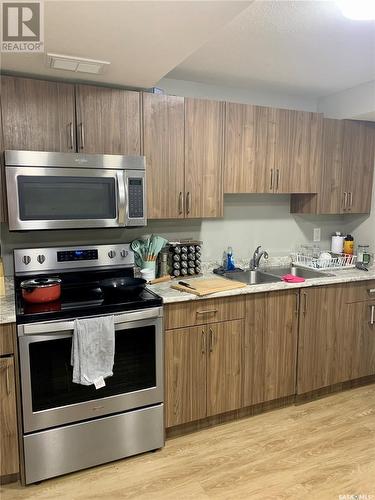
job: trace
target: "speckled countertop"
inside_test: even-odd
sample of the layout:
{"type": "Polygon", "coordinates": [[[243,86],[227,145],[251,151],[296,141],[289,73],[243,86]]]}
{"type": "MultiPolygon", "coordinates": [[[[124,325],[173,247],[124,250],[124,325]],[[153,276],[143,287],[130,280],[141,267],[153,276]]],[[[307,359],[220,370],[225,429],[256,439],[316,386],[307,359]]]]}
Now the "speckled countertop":
{"type": "MultiPolygon", "coordinates": [[[[249,285],[243,288],[239,289],[222,292],[202,297],[172,289],[169,282],[153,285],[147,287],[162,297],[165,304],[185,301],[198,300],[220,297],[232,296],[289,289],[334,284],[371,280],[375,280],[375,266],[372,266],[368,272],[352,269],[336,271],[330,271],[331,276],[309,279],[302,283],[294,284],[289,284],[282,281],[278,282],[255,285],[249,285]]],[[[0,297],[0,324],[15,322],[15,308],[13,278],[5,277],[5,296],[0,297]]],[[[202,277],[192,279],[192,281],[208,278],[219,277],[208,271],[202,277]]]]}
{"type": "Polygon", "coordinates": [[[15,313],[14,285],[12,277],[4,277],[5,285],[5,295],[0,298],[0,324],[11,323],[16,322],[15,313]]]}
{"type": "MultiPolygon", "coordinates": [[[[362,281],[369,280],[375,280],[375,266],[372,266],[368,272],[355,269],[351,269],[328,272],[335,275],[309,279],[302,283],[294,284],[286,283],[282,281],[278,282],[254,285],[248,285],[243,288],[213,294],[203,297],[199,297],[195,295],[179,291],[171,288],[171,282],[161,283],[147,287],[162,297],[165,304],[185,301],[198,300],[220,297],[232,296],[255,293],[306,287],[362,281]]],[[[191,279],[192,283],[196,280],[218,277],[218,276],[208,272],[201,277],[191,279]]],[[[185,277],[183,281],[188,281],[185,277]]]]}

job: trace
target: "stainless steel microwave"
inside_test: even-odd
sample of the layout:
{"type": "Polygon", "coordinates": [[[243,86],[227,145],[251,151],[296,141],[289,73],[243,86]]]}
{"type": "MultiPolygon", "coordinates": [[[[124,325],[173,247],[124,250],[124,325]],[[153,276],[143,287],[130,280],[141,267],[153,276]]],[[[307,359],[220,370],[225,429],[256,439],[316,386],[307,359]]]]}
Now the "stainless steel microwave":
{"type": "Polygon", "coordinates": [[[34,230],[80,228],[129,227],[145,226],[147,222],[146,211],[146,187],[145,158],[140,156],[102,155],[29,151],[5,151],[5,167],[9,226],[9,230],[34,230]]]}

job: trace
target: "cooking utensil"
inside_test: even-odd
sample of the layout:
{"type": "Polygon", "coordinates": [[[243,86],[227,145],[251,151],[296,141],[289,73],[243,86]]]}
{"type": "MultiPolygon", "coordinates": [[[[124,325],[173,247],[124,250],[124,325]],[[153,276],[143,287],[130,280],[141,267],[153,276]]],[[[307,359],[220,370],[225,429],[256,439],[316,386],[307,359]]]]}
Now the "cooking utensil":
{"type": "Polygon", "coordinates": [[[146,284],[146,280],[140,278],[124,277],[119,278],[112,278],[99,281],[99,286],[102,290],[105,295],[115,295],[117,296],[131,294],[139,294],[144,288],[146,284]]]}
{"type": "Polygon", "coordinates": [[[29,303],[43,303],[55,301],[59,299],[61,294],[61,279],[54,277],[43,277],[39,278],[31,279],[21,282],[20,286],[22,291],[22,296],[25,301],[29,303]]]}

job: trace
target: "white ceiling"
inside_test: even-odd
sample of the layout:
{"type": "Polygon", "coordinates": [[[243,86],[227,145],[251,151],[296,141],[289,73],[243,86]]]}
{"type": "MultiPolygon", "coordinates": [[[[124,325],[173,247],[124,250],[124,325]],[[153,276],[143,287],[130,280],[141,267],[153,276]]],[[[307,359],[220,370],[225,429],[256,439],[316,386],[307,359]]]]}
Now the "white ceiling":
{"type": "Polygon", "coordinates": [[[261,87],[294,94],[301,94],[318,97],[337,92],[375,79],[375,22],[367,21],[351,21],[343,17],[335,1],[267,1],[257,0],[215,35],[204,45],[169,73],[166,77],[171,78],[246,87],[261,87]]]}
{"type": "Polygon", "coordinates": [[[323,112],[330,110],[331,116],[372,119],[375,111],[375,91],[367,92],[364,99],[361,84],[375,80],[375,22],[349,20],[344,18],[333,0],[205,0],[152,0],[148,1],[108,0],[45,0],[45,47],[47,52],[110,61],[110,65],[101,76],[50,69],[45,65],[45,54],[1,54],[1,70],[53,78],[89,81],[134,87],[152,87],[164,77],[229,87],[266,91],[285,96],[302,96],[314,100],[323,112]],[[346,109],[347,95],[350,95],[351,109],[346,109]],[[353,109],[355,102],[360,103],[358,112],[353,109]],[[358,89],[354,93],[347,90],[358,89]]]}
{"type": "Polygon", "coordinates": [[[101,75],[93,75],[57,70],[46,67],[44,54],[2,54],[0,67],[4,70],[56,78],[79,79],[136,87],[151,87],[167,73],[207,41],[210,37],[250,4],[250,1],[120,1],[81,1],[45,0],[45,48],[48,52],[109,61],[112,65],[101,75]]]}

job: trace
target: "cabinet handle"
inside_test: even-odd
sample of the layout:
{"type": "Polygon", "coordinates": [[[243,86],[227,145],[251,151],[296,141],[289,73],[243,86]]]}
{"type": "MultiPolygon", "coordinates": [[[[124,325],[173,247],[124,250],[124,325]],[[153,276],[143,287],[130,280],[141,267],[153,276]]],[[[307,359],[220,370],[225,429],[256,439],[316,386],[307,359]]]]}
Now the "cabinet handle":
{"type": "Polygon", "coordinates": [[[202,314],[217,313],[218,311],[218,309],[210,309],[212,310],[208,310],[196,311],[197,316],[198,314],[202,314]]]}
{"type": "Polygon", "coordinates": [[[371,314],[370,321],[370,325],[374,325],[375,323],[375,305],[372,305],[371,308],[371,314]]]}
{"type": "Polygon", "coordinates": [[[84,149],[85,143],[85,141],[84,126],[82,121],[79,125],[80,135],[80,149],[84,149]]]}
{"type": "Polygon", "coordinates": [[[68,128],[69,128],[68,133],[68,137],[70,144],[70,149],[73,150],[74,148],[74,137],[73,128],[73,124],[74,123],[70,122],[68,128]]]}
{"type": "Polygon", "coordinates": [[[180,191],[179,196],[178,205],[179,215],[183,214],[183,193],[181,192],[180,191]]]}
{"type": "Polygon", "coordinates": [[[7,364],[6,369],[6,393],[8,397],[10,394],[10,389],[9,372],[9,367],[7,364]]]}
{"type": "Polygon", "coordinates": [[[270,185],[270,190],[273,190],[273,169],[271,169],[270,185]]]}
{"type": "Polygon", "coordinates": [[[206,337],[205,332],[203,329],[201,332],[201,352],[203,355],[206,351],[206,337]]]}
{"type": "Polygon", "coordinates": [[[371,294],[375,293],[375,288],[371,288],[373,289],[368,289],[368,293],[371,294]]]}
{"type": "Polygon", "coordinates": [[[213,351],[213,346],[214,348],[213,344],[214,338],[213,340],[214,334],[212,328],[209,328],[209,334],[210,332],[209,341],[209,350],[211,354],[213,351]]]}
{"type": "Polygon", "coordinates": [[[344,211],[346,210],[347,206],[348,197],[348,193],[346,192],[344,192],[344,205],[343,207],[344,211]]]}
{"type": "Polygon", "coordinates": [[[296,294],[296,305],[295,314],[298,316],[300,305],[300,294],[298,291],[296,294]]]}
{"type": "Polygon", "coordinates": [[[307,293],[303,292],[304,300],[303,314],[306,315],[307,311],[307,304],[308,306],[307,297],[307,293]]]}
{"type": "Polygon", "coordinates": [[[189,214],[190,212],[190,192],[187,192],[186,197],[186,213],[189,214]]]}
{"type": "Polygon", "coordinates": [[[349,209],[351,210],[353,202],[353,193],[351,192],[347,193],[349,194],[349,209]]]}
{"type": "Polygon", "coordinates": [[[278,190],[279,188],[279,169],[276,169],[276,188],[274,189],[278,190]]]}

